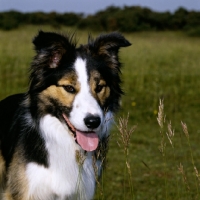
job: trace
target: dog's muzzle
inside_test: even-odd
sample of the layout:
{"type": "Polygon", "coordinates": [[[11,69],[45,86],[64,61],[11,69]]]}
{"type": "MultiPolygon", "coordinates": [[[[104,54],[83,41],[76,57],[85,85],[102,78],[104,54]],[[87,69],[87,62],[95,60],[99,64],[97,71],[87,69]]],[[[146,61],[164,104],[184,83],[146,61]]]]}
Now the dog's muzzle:
{"type": "MultiPolygon", "coordinates": [[[[98,135],[93,131],[81,131],[77,129],[73,126],[68,118],[64,113],[63,116],[63,117],[70,130],[72,131],[75,138],[75,139],[80,146],[86,151],[93,151],[97,149],[99,141],[98,135]]],[[[84,121],[86,125],[89,129],[93,129],[97,128],[100,124],[101,122],[100,117],[95,116],[91,115],[88,115],[84,120],[84,121]]]]}

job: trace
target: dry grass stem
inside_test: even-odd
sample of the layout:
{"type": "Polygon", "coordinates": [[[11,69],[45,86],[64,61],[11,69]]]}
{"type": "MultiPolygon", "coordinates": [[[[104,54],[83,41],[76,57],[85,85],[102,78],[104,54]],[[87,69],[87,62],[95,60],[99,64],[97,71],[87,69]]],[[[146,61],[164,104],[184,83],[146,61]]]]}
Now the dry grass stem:
{"type": "Polygon", "coordinates": [[[76,150],[76,162],[77,162],[79,166],[83,166],[83,164],[86,158],[86,155],[81,151],[76,150]]]}
{"type": "MultiPolygon", "coordinates": [[[[128,160],[129,148],[131,137],[132,133],[135,131],[136,127],[137,126],[133,126],[130,128],[128,127],[129,115],[128,113],[127,118],[119,118],[117,127],[119,131],[119,141],[117,141],[118,145],[121,147],[123,147],[123,149],[125,156],[125,162],[126,166],[124,172],[124,177],[125,179],[127,171],[125,170],[128,170],[129,179],[129,183],[130,189],[132,196],[134,196],[133,189],[132,177],[131,168],[128,160]]],[[[127,193],[125,188],[126,182],[126,180],[124,179],[124,199],[126,199],[126,193],[127,193]]]]}
{"type": "Polygon", "coordinates": [[[92,161],[95,176],[95,180],[101,196],[103,200],[104,193],[103,190],[103,184],[101,184],[99,180],[99,176],[101,168],[105,168],[106,166],[106,157],[108,150],[109,136],[100,139],[98,147],[97,149],[92,157],[92,161]],[[98,161],[98,166],[97,164],[98,161]]]}
{"type": "Polygon", "coordinates": [[[173,144],[174,130],[172,130],[171,121],[168,125],[168,132],[166,132],[167,137],[172,147],[173,148],[174,148],[173,144]]]}
{"type": "Polygon", "coordinates": [[[190,190],[190,189],[187,179],[184,169],[182,164],[180,162],[180,164],[178,168],[179,171],[182,175],[183,181],[188,191],[190,190]]]}
{"type": "Polygon", "coordinates": [[[199,187],[200,185],[200,176],[198,171],[195,165],[194,168],[195,174],[199,183],[199,187]]]}
{"type": "Polygon", "coordinates": [[[126,161],[126,165],[128,170],[128,174],[129,174],[131,178],[132,176],[131,169],[130,165],[128,161],[126,161]]]}
{"type": "Polygon", "coordinates": [[[97,160],[95,156],[92,156],[92,159],[93,163],[92,161],[95,176],[96,183],[98,188],[100,192],[100,194],[103,198],[103,190],[100,183],[99,178],[99,169],[96,162],[97,162],[97,160]]]}
{"type": "Polygon", "coordinates": [[[170,138],[174,137],[174,130],[172,130],[172,128],[171,121],[168,125],[168,133],[170,138]]]}
{"type": "Polygon", "coordinates": [[[189,139],[189,135],[187,127],[187,125],[181,121],[181,123],[183,131],[185,134],[187,138],[188,139],[189,139]]]}
{"type": "Polygon", "coordinates": [[[164,109],[164,105],[163,100],[160,99],[159,106],[159,108],[157,120],[160,127],[163,128],[165,121],[164,109]]]}
{"type": "Polygon", "coordinates": [[[106,156],[108,152],[109,147],[108,143],[109,145],[109,142],[110,136],[109,136],[102,138],[99,143],[97,150],[95,152],[95,158],[96,160],[100,160],[101,162],[101,167],[106,167],[106,156]]]}
{"type": "Polygon", "coordinates": [[[162,137],[160,145],[158,148],[162,155],[165,156],[165,152],[166,144],[164,141],[164,137],[162,137]]]}
{"type": "Polygon", "coordinates": [[[118,145],[121,146],[121,144],[122,144],[124,148],[124,152],[127,156],[128,154],[128,150],[130,142],[130,139],[133,132],[135,131],[136,127],[137,126],[132,126],[129,130],[128,125],[129,114],[128,113],[127,118],[121,118],[120,116],[119,121],[119,122],[117,126],[118,129],[120,134],[120,140],[121,142],[118,141],[118,145]]]}

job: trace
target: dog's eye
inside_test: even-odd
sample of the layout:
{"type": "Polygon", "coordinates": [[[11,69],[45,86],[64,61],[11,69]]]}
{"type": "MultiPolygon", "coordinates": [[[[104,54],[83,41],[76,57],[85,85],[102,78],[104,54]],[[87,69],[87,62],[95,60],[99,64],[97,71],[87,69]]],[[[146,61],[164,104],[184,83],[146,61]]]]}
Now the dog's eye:
{"type": "Polygon", "coordinates": [[[62,87],[68,92],[71,93],[75,93],[76,91],[74,87],[70,85],[67,85],[62,87]]]}
{"type": "Polygon", "coordinates": [[[97,85],[96,89],[95,90],[96,93],[100,93],[102,90],[104,86],[105,85],[97,85]]]}

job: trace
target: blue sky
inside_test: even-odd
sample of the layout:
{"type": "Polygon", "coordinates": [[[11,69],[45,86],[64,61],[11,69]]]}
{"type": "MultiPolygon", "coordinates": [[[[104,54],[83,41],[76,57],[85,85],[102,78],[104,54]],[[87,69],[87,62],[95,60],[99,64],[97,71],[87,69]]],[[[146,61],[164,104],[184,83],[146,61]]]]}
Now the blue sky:
{"type": "Polygon", "coordinates": [[[169,11],[174,12],[178,7],[183,7],[189,10],[195,10],[200,11],[200,0],[0,0],[0,11],[5,11],[13,9],[23,12],[27,12],[40,11],[49,12],[54,11],[63,13],[64,12],[74,12],[79,13],[92,14],[107,7],[111,5],[119,6],[123,6],[125,5],[129,6],[133,5],[137,5],[150,8],[155,11],[169,11]]]}

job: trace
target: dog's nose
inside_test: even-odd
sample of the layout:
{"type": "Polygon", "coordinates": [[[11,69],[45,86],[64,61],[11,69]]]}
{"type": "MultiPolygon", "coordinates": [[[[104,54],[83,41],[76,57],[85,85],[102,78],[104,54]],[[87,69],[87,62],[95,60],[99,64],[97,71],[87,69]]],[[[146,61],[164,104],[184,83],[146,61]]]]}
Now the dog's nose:
{"type": "Polygon", "coordinates": [[[101,121],[100,117],[96,115],[88,115],[88,116],[84,118],[84,122],[87,127],[91,129],[95,129],[96,128],[100,125],[101,121]]]}

